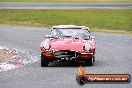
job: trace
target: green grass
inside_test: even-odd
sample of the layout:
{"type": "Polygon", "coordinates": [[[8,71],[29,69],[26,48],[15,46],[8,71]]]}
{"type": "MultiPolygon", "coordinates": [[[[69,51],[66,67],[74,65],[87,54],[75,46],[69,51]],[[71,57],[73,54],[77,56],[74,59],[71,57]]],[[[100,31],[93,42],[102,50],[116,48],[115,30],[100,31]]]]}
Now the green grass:
{"type": "Polygon", "coordinates": [[[100,2],[98,3],[103,2],[132,2],[132,0],[0,0],[0,2],[57,2],[61,3],[66,2],[78,2],[76,3],[81,2],[85,2],[83,3],[88,2],[100,2]]]}
{"type": "Polygon", "coordinates": [[[65,24],[85,25],[91,29],[106,30],[116,30],[127,31],[132,32],[132,9],[126,9],[118,10],[120,9],[112,10],[105,10],[101,9],[103,10],[96,9],[98,10],[93,9],[85,10],[11,10],[1,9],[0,12],[0,25],[10,25],[31,26],[46,27],[50,27],[54,25],[65,24]]]}

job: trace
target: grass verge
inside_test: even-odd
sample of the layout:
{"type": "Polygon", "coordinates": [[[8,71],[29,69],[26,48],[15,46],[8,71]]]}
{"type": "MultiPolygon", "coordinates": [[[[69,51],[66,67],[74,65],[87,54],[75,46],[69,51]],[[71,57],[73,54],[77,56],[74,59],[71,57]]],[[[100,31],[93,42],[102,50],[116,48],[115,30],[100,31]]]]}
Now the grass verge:
{"type": "Polygon", "coordinates": [[[123,3],[126,2],[124,3],[132,2],[132,0],[0,0],[0,2],[44,2],[49,3],[47,2],[53,3],[57,2],[58,3],[68,3],[66,2],[73,3],[73,2],[80,3],[84,3],[95,2],[100,3],[105,2],[109,3],[109,2],[113,3],[117,2],[115,3],[119,2],[123,3]]]}
{"type": "Polygon", "coordinates": [[[26,26],[31,26],[46,27],[50,27],[54,25],[65,24],[69,24],[84,25],[88,26],[91,29],[96,29],[96,31],[103,31],[103,29],[112,30],[119,31],[117,30],[123,31],[132,32],[132,9],[114,9],[110,10],[104,9],[98,9],[78,10],[16,10],[0,9],[0,25],[9,25],[26,26]]]}

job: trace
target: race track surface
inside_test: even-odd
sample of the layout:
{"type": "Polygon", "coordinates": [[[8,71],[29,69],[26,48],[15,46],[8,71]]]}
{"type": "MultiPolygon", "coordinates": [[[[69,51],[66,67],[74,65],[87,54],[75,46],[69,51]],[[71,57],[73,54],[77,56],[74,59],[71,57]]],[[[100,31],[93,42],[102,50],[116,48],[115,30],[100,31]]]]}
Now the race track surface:
{"type": "Polygon", "coordinates": [[[40,3],[24,2],[0,2],[0,8],[3,9],[88,9],[90,8],[95,9],[93,8],[98,9],[132,9],[132,3],[40,3]]]}
{"type": "MultiPolygon", "coordinates": [[[[46,67],[42,68],[40,65],[40,61],[37,61],[37,62],[23,66],[23,67],[3,72],[0,73],[0,88],[132,88],[132,83],[128,84],[87,84],[83,86],[84,87],[80,86],[76,83],[76,75],[77,69],[80,65],[80,63],[63,63],[65,62],[54,63],[50,64],[50,67],[46,67]]],[[[128,35],[117,34],[97,33],[92,33],[96,38],[97,47],[96,54],[96,62],[95,60],[94,66],[90,67],[85,66],[83,63],[81,63],[88,74],[95,74],[93,73],[100,74],[106,74],[112,73],[110,74],[115,74],[119,73],[128,74],[132,75],[132,36],[128,35]]],[[[16,48],[22,50],[29,51],[36,55],[39,59],[39,45],[44,39],[44,35],[49,33],[49,31],[51,31],[46,28],[34,28],[22,27],[0,26],[0,45],[6,46],[10,48],[16,48]]]]}

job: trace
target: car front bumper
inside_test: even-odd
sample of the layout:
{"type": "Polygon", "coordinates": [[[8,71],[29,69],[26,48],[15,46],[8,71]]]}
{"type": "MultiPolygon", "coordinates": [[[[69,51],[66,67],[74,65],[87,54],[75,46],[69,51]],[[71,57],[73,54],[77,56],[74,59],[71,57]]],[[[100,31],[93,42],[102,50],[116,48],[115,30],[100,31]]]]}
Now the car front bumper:
{"type": "Polygon", "coordinates": [[[90,58],[93,57],[93,53],[90,52],[78,52],[78,51],[74,51],[75,52],[75,56],[74,55],[71,55],[70,53],[73,53],[70,51],[70,53],[69,54],[64,56],[64,55],[62,55],[60,54],[60,55],[56,55],[55,52],[51,51],[42,52],[42,53],[46,59],[48,59],[49,62],[52,62],[52,61],[85,61],[90,58]],[[71,56],[68,56],[70,54],[71,56]]]}

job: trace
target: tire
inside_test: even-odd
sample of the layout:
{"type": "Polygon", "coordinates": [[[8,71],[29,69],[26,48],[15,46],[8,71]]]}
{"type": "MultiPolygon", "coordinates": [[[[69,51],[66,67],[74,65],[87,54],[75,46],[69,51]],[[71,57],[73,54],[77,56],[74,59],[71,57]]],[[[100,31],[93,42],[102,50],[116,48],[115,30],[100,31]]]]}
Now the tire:
{"type": "Polygon", "coordinates": [[[93,62],[95,62],[95,53],[94,51],[93,58],[93,62]]]}
{"type": "Polygon", "coordinates": [[[85,65],[88,66],[92,66],[93,64],[93,57],[90,58],[85,61],[85,65]]]}
{"type": "Polygon", "coordinates": [[[49,62],[48,61],[41,53],[41,66],[44,67],[48,67],[49,62]]]}

